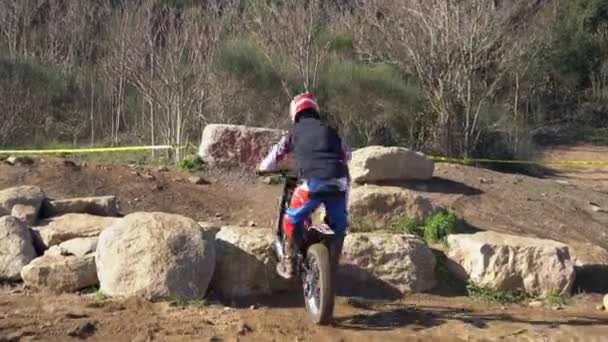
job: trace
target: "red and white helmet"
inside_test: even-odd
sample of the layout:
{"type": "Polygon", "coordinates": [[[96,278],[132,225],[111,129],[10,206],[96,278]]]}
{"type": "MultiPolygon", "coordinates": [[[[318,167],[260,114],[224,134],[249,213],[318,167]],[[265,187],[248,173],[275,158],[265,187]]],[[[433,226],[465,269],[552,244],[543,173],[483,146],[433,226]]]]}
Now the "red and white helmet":
{"type": "Polygon", "coordinates": [[[294,97],[290,104],[290,114],[292,121],[295,121],[299,113],[307,109],[313,109],[319,113],[319,107],[312,93],[304,93],[298,95],[294,97]]]}

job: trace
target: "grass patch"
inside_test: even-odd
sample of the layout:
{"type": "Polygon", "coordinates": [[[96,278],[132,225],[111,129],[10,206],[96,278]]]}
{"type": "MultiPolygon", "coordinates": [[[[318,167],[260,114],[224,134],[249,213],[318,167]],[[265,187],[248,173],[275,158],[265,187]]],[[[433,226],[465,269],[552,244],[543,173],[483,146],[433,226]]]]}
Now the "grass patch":
{"type": "Polygon", "coordinates": [[[454,212],[447,210],[439,210],[425,220],[423,237],[428,242],[434,242],[445,241],[448,235],[458,233],[462,231],[462,223],[455,214],[454,212]]]}
{"type": "Polygon", "coordinates": [[[480,287],[473,284],[469,284],[466,288],[468,297],[475,299],[483,301],[503,304],[512,303],[518,303],[530,298],[531,297],[522,291],[498,291],[486,289],[480,287]]]}
{"type": "Polygon", "coordinates": [[[539,297],[528,294],[520,290],[516,291],[496,291],[482,288],[470,283],[466,288],[468,296],[471,298],[483,301],[503,304],[514,303],[519,303],[527,300],[540,301],[550,306],[565,306],[569,304],[571,298],[567,295],[551,294],[539,297]]]}
{"type": "Polygon", "coordinates": [[[420,220],[406,216],[398,216],[389,226],[389,231],[399,234],[409,234],[416,235],[431,243],[445,241],[448,235],[462,232],[462,221],[458,218],[454,212],[442,209],[437,211],[428,217],[422,222],[420,220]]]}
{"type": "Polygon", "coordinates": [[[109,299],[109,297],[102,292],[98,285],[84,289],[82,293],[88,294],[92,294],[95,302],[100,303],[105,301],[109,299]]]}
{"type": "Polygon", "coordinates": [[[570,296],[566,295],[554,294],[549,294],[541,298],[542,301],[549,305],[555,306],[556,305],[561,306],[565,306],[569,304],[570,300],[570,296]]]}
{"type": "MultiPolygon", "coordinates": [[[[420,222],[420,220],[403,215],[397,217],[382,230],[390,233],[399,234],[409,234],[416,235],[431,243],[445,241],[448,235],[461,232],[463,226],[462,221],[458,218],[454,212],[442,209],[437,211],[428,217],[424,222],[420,222]]],[[[372,232],[380,230],[373,225],[362,219],[353,219],[350,224],[349,231],[355,233],[363,233],[372,232]]]]}
{"type": "Polygon", "coordinates": [[[208,298],[204,296],[200,296],[195,298],[189,299],[184,299],[176,296],[172,296],[169,301],[170,305],[175,306],[208,306],[209,304],[208,298]]]}
{"type": "Polygon", "coordinates": [[[196,155],[190,155],[185,157],[180,161],[178,162],[178,166],[180,169],[192,172],[202,170],[205,165],[204,161],[203,160],[200,156],[196,155]]]}
{"type": "Polygon", "coordinates": [[[103,293],[99,288],[94,294],[93,298],[94,296],[95,301],[100,302],[106,301],[108,298],[108,296],[103,293]]]}
{"type": "Polygon", "coordinates": [[[391,230],[397,233],[410,234],[414,235],[423,236],[424,232],[424,228],[417,219],[406,216],[399,216],[391,226],[391,230]]]}

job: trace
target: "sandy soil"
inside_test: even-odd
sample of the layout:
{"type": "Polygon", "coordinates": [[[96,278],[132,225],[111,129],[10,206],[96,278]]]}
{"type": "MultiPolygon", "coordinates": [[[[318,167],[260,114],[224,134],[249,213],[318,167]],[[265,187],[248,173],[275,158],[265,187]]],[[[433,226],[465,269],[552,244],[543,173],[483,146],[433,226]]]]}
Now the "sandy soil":
{"type": "MultiPolygon", "coordinates": [[[[553,165],[551,166],[556,172],[554,177],[562,177],[573,183],[585,188],[604,193],[608,193],[608,165],[588,166],[577,166],[553,165]]],[[[540,153],[540,157],[544,160],[552,161],[553,160],[563,160],[608,161],[608,146],[580,145],[578,146],[556,146],[545,149],[540,153]]]]}
{"type": "Polygon", "coordinates": [[[5,288],[0,291],[0,335],[0,339],[59,341],[71,341],[85,338],[94,341],[334,341],[553,341],[604,341],[608,330],[608,314],[590,308],[599,300],[598,296],[579,296],[569,305],[557,310],[550,307],[530,308],[522,304],[502,305],[479,302],[463,297],[440,297],[429,295],[419,295],[408,297],[402,301],[387,303],[350,299],[339,297],[334,324],[326,327],[315,326],[309,322],[296,295],[280,295],[270,299],[257,299],[254,309],[247,303],[234,303],[234,308],[215,303],[205,306],[180,306],[165,302],[152,303],[139,299],[100,301],[91,294],[56,295],[41,293],[31,293],[20,288],[5,288]]]}

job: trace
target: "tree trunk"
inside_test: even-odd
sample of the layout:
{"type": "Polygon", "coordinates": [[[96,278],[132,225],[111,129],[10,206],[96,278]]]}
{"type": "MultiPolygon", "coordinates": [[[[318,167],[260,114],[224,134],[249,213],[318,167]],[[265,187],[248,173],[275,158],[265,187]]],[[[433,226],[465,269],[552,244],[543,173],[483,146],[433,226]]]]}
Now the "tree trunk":
{"type": "Polygon", "coordinates": [[[91,146],[95,146],[95,133],[94,112],[94,77],[92,74],[91,79],[91,88],[90,109],[90,116],[91,136],[91,146]]]}

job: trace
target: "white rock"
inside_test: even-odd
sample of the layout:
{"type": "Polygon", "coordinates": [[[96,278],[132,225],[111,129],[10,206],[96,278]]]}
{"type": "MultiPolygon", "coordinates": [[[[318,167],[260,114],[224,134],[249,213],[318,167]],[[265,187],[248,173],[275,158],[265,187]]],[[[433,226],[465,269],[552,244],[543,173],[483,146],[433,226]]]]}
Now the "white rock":
{"type": "Polygon", "coordinates": [[[604,308],[607,312],[608,310],[608,294],[606,294],[603,299],[603,302],[604,308]]]}
{"type": "Polygon", "coordinates": [[[97,197],[91,197],[49,200],[44,202],[42,206],[41,215],[43,217],[47,217],[58,216],[71,213],[82,213],[101,216],[110,216],[114,217],[118,215],[117,200],[115,196],[99,196],[97,197]]]}
{"type": "Polygon", "coordinates": [[[449,261],[448,266],[453,273],[462,280],[468,280],[480,287],[495,290],[523,290],[527,293],[541,296],[553,294],[561,295],[570,293],[575,277],[574,263],[570,256],[568,246],[555,241],[523,237],[497,233],[488,231],[468,235],[462,234],[448,236],[449,249],[448,254],[449,261]]]}
{"type": "Polygon", "coordinates": [[[62,254],[73,255],[80,257],[83,257],[88,254],[96,252],[96,248],[98,241],[98,237],[90,237],[88,238],[77,238],[65,241],[60,244],[59,247],[62,251],[62,254]]]}
{"type": "Polygon", "coordinates": [[[380,233],[354,233],[346,235],[339,273],[341,279],[349,279],[347,284],[345,280],[340,281],[342,287],[354,286],[359,287],[369,284],[371,286],[379,281],[403,293],[410,293],[423,292],[431,289],[437,284],[434,271],[436,263],[435,258],[431,250],[423,240],[413,235],[380,233]]]}
{"type": "Polygon", "coordinates": [[[21,275],[25,284],[30,287],[38,289],[47,289],[56,292],[71,292],[95,285],[98,283],[95,265],[94,255],[88,255],[84,257],[45,255],[35,259],[21,270],[21,275]]]}
{"type": "Polygon", "coordinates": [[[186,299],[197,298],[205,294],[215,267],[215,246],[209,235],[204,233],[201,227],[192,220],[179,215],[160,213],[145,213],[141,212],[128,215],[101,233],[96,249],[96,261],[101,290],[105,295],[122,297],[141,296],[152,300],[160,298],[175,297],[186,299]]]}
{"type": "Polygon", "coordinates": [[[0,280],[6,280],[15,281],[21,279],[20,273],[22,268],[37,257],[33,244],[29,229],[22,221],[10,216],[5,216],[0,218],[0,280]]]}
{"type": "Polygon", "coordinates": [[[30,165],[34,163],[33,159],[27,156],[8,156],[10,157],[6,158],[5,162],[11,165],[30,165]]]}
{"type": "Polygon", "coordinates": [[[45,250],[51,246],[56,245],[68,240],[83,237],[92,237],[97,236],[105,229],[122,219],[119,218],[96,216],[88,214],[67,214],[60,216],[40,221],[38,226],[32,228],[32,234],[36,245],[39,250],[45,250]]]}
{"type": "Polygon", "coordinates": [[[38,218],[39,213],[39,209],[32,205],[17,204],[13,206],[11,212],[11,216],[15,217],[19,219],[25,223],[29,225],[35,224],[38,218]]]}
{"type": "Polygon", "coordinates": [[[68,252],[67,251],[62,249],[59,245],[56,245],[52,246],[44,252],[44,256],[67,256],[68,254],[68,252]]]}
{"type": "Polygon", "coordinates": [[[228,226],[223,228],[216,234],[217,258],[216,270],[212,282],[212,289],[221,296],[227,298],[242,297],[269,294],[279,291],[288,289],[292,286],[276,274],[276,260],[272,250],[273,234],[270,229],[228,226]]]}
{"type": "Polygon", "coordinates": [[[421,196],[412,191],[406,189],[395,187],[388,187],[372,185],[365,185],[351,189],[349,196],[349,213],[353,221],[373,226],[379,229],[385,228],[387,224],[400,216],[406,216],[411,218],[415,218],[421,221],[433,212],[433,206],[429,199],[421,196]]]}
{"type": "Polygon", "coordinates": [[[198,185],[209,184],[206,180],[199,176],[192,176],[188,178],[188,181],[192,184],[198,185]]]}
{"type": "Polygon", "coordinates": [[[29,206],[34,207],[36,213],[35,216],[37,217],[42,203],[45,198],[45,195],[39,187],[33,186],[19,186],[0,191],[0,215],[11,215],[14,206],[16,205],[29,206]]]}
{"type": "Polygon", "coordinates": [[[421,180],[428,180],[432,178],[434,170],[434,162],[426,158],[424,154],[399,147],[370,146],[354,151],[349,167],[353,181],[361,184],[368,183],[392,181],[421,180]]]}

